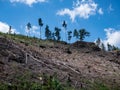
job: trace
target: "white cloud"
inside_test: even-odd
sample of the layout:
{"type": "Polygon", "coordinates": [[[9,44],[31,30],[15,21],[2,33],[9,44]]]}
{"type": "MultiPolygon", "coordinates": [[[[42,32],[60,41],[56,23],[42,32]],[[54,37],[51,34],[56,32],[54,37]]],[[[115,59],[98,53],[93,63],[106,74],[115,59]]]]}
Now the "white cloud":
{"type": "MultiPolygon", "coordinates": [[[[0,32],[7,33],[8,33],[9,29],[9,25],[6,23],[0,21],[0,32]]],[[[17,30],[13,28],[11,30],[12,32],[10,33],[14,33],[14,32],[18,34],[20,32],[15,31],[17,30]]]]}
{"type": "Polygon", "coordinates": [[[110,4],[108,8],[108,12],[110,13],[110,12],[115,10],[112,8],[112,4],[110,4]]]}
{"type": "Polygon", "coordinates": [[[39,27],[34,25],[33,25],[31,29],[29,30],[28,30],[26,25],[25,30],[26,34],[31,36],[32,35],[36,36],[34,35],[38,36],[39,34],[39,27]]]}
{"type": "Polygon", "coordinates": [[[103,15],[104,14],[102,9],[101,7],[98,11],[99,14],[103,15]]]}
{"type": "Polygon", "coordinates": [[[47,2],[47,0],[10,0],[11,3],[17,2],[18,3],[22,3],[26,4],[30,6],[32,6],[32,4],[37,3],[47,2]]]}
{"type": "Polygon", "coordinates": [[[32,30],[35,31],[39,29],[39,27],[34,25],[33,27],[32,25],[32,30]]]}
{"type": "Polygon", "coordinates": [[[106,33],[106,40],[103,40],[103,41],[106,46],[108,42],[110,44],[116,46],[120,48],[120,30],[116,30],[113,28],[106,28],[108,29],[104,29],[106,33]]]}
{"type": "Polygon", "coordinates": [[[37,34],[39,34],[39,30],[38,32],[39,27],[37,26],[32,26],[32,33],[37,34]]]}
{"type": "MultiPolygon", "coordinates": [[[[57,14],[58,15],[62,16],[67,15],[69,15],[71,20],[74,21],[77,16],[81,18],[88,19],[91,15],[95,15],[97,11],[98,4],[96,3],[92,0],[77,0],[77,2],[73,2],[73,9],[70,9],[66,8],[58,11],[57,14]]],[[[102,8],[100,10],[100,14],[103,13],[102,8]]]]}

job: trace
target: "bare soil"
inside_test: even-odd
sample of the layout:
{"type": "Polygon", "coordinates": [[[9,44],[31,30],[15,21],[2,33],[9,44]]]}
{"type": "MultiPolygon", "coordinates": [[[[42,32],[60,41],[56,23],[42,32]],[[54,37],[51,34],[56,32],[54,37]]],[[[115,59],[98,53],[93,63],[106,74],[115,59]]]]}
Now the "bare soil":
{"type": "Polygon", "coordinates": [[[89,90],[88,88],[92,87],[92,83],[96,82],[100,82],[105,84],[110,87],[114,89],[114,87],[119,87],[120,89],[120,51],[109,52],[103,51],[99,48],[93,43],[87,42],[77,42],[73,44],[69,45],[63,43],[63,44],[58,43],[52,46],[47,45],[43,47],[44,46],[39,47],[27,45],[29,46],[27,46],[23,43],[17,43],[10,39],[0,37],[0,82],[7,82],[9,83],[16,82],[15,78],[19,73],[19,76],[23,75],[28,71],[34,76],[30,79],[37,82],[41,82],[39,78],[39,76],[43,74],[52,75],[56,74],[57,77],[63,84],[67,82],[68,78],[70,80],[70,84],[78,90],[83,87],[89,90]]]}

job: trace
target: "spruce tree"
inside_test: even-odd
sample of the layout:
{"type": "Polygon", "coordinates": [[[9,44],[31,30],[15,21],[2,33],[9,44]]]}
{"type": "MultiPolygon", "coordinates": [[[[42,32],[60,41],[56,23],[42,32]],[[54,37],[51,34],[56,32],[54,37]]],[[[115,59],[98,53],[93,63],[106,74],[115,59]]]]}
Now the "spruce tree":
{"type": "Polygon", "coordinates": [[[84,40],[87,35],[87,37],[90,36],[90,33],[88,32],[84,29],[80,29],[79,32],[79,40],[82,41],[84,40]]]}
{"type": "Polygon", "coordinates": [[[60,32],[62,30],[57,27],[55,27],[55,36],[57,41],[61,41],[59,40],[61,39],[60,32]]]}
{"type": "Polygon", "coordinates": [[[28,22],[27,27],[28,33],[30,37],[30,30],[32,27],[30,22],[28,22]]]}
{"type": "Polygon", "coordinates": [[[72,31],[68,31],[68,38],[69,44],[72,37],[71,33],[72,35],[72,31]]]}
{"type": "Polygon", "coordinates": [[[67,41],[67,24],[65,20],[64,19],[62,26],[64,27],[65,33],[66,43],[67,41]]]}
{"type": "Polygon", "coordinates": [[[46,39],[51,39],[51,31],[49,30],[49,26],[47,24],[45,30],[45,35],[46,39]]]}
{"type": "Polygon", "coordinates": [[[42,19],[40,17],[38,20],[38,23],[40,27],[40,38],[41,40],[42,33],[41,32],[41,28],[43,25],[42,19]]]}
{"type": "Polygon", "coordinates": [[[76,37],[76,39],[79,39],[79,34],[76,28],[75,30],[74,28],[73,37],[76,37]]]}

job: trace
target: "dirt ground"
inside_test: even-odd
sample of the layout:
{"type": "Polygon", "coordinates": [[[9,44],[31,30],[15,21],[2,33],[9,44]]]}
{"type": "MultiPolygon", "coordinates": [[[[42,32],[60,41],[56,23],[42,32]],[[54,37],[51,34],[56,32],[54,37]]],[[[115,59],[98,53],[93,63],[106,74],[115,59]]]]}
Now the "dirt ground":
{"type": "Polygon", "coordinates": [[[106,52],[99,49],[94,43],[82,42],[77,42],[73,44],[70,45],[58,44],[51,46],[38,47],[34,46],[26,46],[25,44],[21,43],[16,43],[11,40],[9,40],[5,38],[0,38],[0,82],[7,82],[12,83],[10,82],[15,82],[14,78],[16,75],[16,73],[23,75],[26,71],[30,71],[33,75],[32,81],[33,80],[40,82],[38,76],[44,73],[49,75],[53,75],[56,74],[57,78],[63,83],[67,82],[68,78],[69,79],[72,86],[78,89],[78,88],[87,87],[92,87],[92,85],[87,81],[94,82],[99,81],[104,83],[111,87],[111,88],[115,86],[120,87],[120,56],[119,52],[106,52]]]}

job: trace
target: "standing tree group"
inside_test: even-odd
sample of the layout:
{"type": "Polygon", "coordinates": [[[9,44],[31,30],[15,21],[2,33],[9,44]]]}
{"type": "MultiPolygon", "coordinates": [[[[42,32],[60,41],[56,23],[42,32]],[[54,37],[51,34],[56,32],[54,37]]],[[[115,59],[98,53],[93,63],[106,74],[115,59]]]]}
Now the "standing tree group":
{"type": "MultiPolygon", "coordinates": [[[[61,29],[57,27],[54,28],[54,32],[51,32],[48,25],[46,25],[45,30],[45,35],[46,39],[50,39],[60,41],[61,40],[61,36],[60,33],[61,29]]],[[[90,35],[91,34],[84,29],[78,29],[80,30],[74,29],[73,33],[73,37],[77,38],[75,39],[81,41],[82,41],[86,38],[84,37],[89,37],[90,35]]],[[[68,39],[69,42],[70,43],[72,36],[72,31],[68,31],[67,33],[67,24],[65,20],[64,20],[62,24],[62,28],[63,27],[65,32],[65,36],[66,40],[65,39],[66,43],[68,39]]],[[[96,41],[96,45],[101,48],[101,49],[105,51],[106,50],[105,46],[101,41],[99,37],[96,41]]],[[[113,46],[108,43],[107,45],[107,49],[108,51],[119,50],[119,48],[114,46],[113,44],[113,46]]],[[[42,19],[40,17],[38,20],[38,23],[40,27],[40,39],[42,39],[42,35],[41,28],[43,25],[42,19]]],[[[30,22],[27,23],[28,36],[30,36],[30,30],[32,27],[30,22]]],[[[11,27],[10,25],[8,33],[11,34],[11,27]]]]}
{"type": "Polygon", "coordinates": [[[75,28],[73,35],[73,37],[77,37],[75,38],[81,41],[83,41],[85,39],[86,35],[87,37],[90,36],[90,33],[88,32],[84,29],[76,30],[75,28]]]}
{"type": "Polygon", "coordinates": [[[113,46],[115,45],[108,44],[110,43],[107,43],[108,51],[120,50],[118,49],[120,48],[113,46]]]}
{"type": "Polygon", "coordinates": [[[105,46],[101,40],[102,39],[98,38],[95,43],[97,43],[95,44],[103,50],[103,51],[107,50],[110,51],[119,50],[119,48],[114,46],[115,45],[112,45],[108,43],[107,44],[105,48],[105,46]]]}
{"type": "MultiPolygon", "coordinates": [[[[61,39],[61,32],[60,34],[61,29],[59,27],[55,27],[54,30],[54,32],[53,32],[50,30],[48,25],[46,25],[45,30],[45,35],[46,39],[50,39],[60,41],[61,39]]],[[[90,33],[85,30],[86,29],[81,29],[79,30],[75,29],[73,33],[73,37],[76,37],[77,40],[83,41],[84,40],[86,36],[90,36],[90,33]]],[[[69,42],[70,43],[72,36],[72,31],[68,31],[67,33],[67,24],[65,20],[64,20],[62,24],[62,28],[63,27],[65,32],[65,36],[66,40],[65,39],[66,43],[68,39],[69,42]]],[[[43,23],[41,18],[38,19],[38,24],[40,27],[40,39],[42,39],[42,32],[41,28],[43,25],[43,23]]],[[[27,27],[27,29],[30,37],[30,30],[32,27],[30,22],[28,22],[27,27]]]]}

